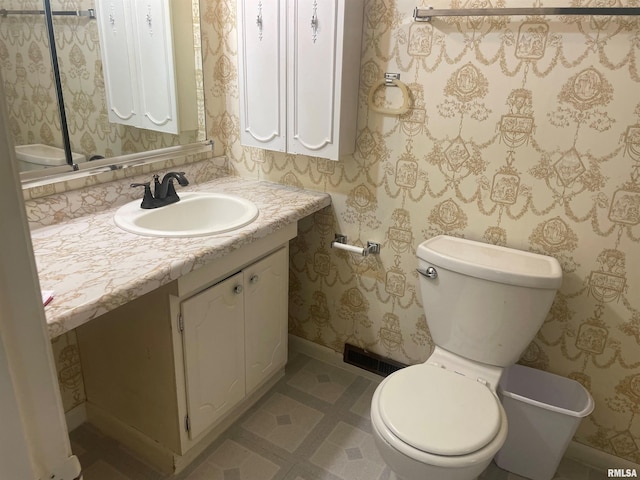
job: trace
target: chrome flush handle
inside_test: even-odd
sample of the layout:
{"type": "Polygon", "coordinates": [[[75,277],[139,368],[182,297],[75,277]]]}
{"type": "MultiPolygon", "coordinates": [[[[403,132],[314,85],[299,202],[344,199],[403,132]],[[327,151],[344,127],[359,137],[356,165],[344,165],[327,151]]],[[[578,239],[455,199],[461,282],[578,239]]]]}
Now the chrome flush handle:
{"type": "Polygon", "coordinates": [[[436,279],[438,275],[437,271],[434,267],[430,266],[424,271],[417,269],[417,272],[421,275],[430,279],[436,279]]]}

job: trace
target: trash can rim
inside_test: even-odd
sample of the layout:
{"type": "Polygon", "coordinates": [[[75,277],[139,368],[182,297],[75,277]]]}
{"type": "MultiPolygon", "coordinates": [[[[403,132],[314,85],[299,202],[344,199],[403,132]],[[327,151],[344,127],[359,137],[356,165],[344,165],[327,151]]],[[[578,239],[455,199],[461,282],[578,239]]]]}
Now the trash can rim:
{"type": "Polygon", "coordinates": [[[582,388],[587,397],[587,401],[585,407],[579,411],[571,410],[545,403],[511,392],[505,390],[501,387],[499,387],[499,394],[540,408],[576,417],[586,417],[593,411],[595,404],[591,395],[586,389],[582,388]]]}

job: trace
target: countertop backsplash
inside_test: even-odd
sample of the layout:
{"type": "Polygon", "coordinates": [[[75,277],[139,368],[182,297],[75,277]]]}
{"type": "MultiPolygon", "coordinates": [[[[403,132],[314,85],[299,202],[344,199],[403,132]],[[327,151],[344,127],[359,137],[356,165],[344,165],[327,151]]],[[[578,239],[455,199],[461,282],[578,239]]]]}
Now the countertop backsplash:
{"type": "Polygon", "coordinates": [[[191,184],[203,183],[229,174],[227,157],[213,157],[212,151],[178,157],[168,160],[164,160],[78,178],[63,183],[63,191],[60,191],[60,184],[41,187],[25,188],[25,203],[28,221],[31,230],[55,224],[85,215],[89,215],[143,197],[143,188],[132,188],[129,184],[152,181],[152,175],[157,172],[161,176],[170,171],[183,171],[191,184]]]}

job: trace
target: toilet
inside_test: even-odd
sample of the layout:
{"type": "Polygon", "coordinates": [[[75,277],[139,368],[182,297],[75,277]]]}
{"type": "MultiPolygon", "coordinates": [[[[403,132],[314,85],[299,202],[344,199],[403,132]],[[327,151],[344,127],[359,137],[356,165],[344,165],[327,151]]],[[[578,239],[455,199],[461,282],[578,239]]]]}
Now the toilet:
{"type": "MultiPolygon", "coordinates": [[[[51,146],[42,144],[31,144],[27,145],[20,145],[15,147],[16,157],[20,171],[29,171],[68,165],[67,163],[65,151],[61,148],[51,146]]],[[[72,160],[74,164],[80,163],[86,160],[85,156],[75,152],[71,152],[72,156],[72,160]]]]}
{"type": "Polygon", "coordinates": [[[562,280],[562,272],[558,261],[551,257],[449,236],[441,235],[425,241],[417,249],[420,289],[428,326],[435,344],[434,351],[424,363],[398,370],[384,379],[374,393],[371,408],[372,428],[376,445],[385,461],[398,477],[405,480],[472,480],[484,471],[506,440],[508,426],[505,412],[497,396],[496,389],[504,368],[517,362],[542,325],[562,280]]]}

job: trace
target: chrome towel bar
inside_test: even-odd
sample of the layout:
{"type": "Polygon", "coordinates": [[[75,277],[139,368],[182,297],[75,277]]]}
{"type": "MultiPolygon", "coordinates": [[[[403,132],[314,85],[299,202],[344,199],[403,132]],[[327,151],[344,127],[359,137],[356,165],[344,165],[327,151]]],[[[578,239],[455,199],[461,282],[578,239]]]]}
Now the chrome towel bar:
{"type": "MultiPolygon", "coordinates": [[[[90,19],[96,19],[95,9],[89,9],[87,10],[51,11],[51,14],[55,16],[66,16],[87,17],[90,19]]],[[[6,18],[9,15],[44,15],[46,10],[14,10],[0,9],[0,17],[6,18]]]]}
{"type": "Polygon", "coordinates": [[[598,15],[609,16],[616,15],[623,16],[627,15],[632,16],[640,15],[640,8],[634,7],[545,7],[519,8],[498,8],[476,9],[445,9],[421,8],[415,7],[413,16],[415,21],[420,22],[429,22],[433,17],[452,16],[516,16],[529,15],[533,16],[538,15],[546,16],[553,15],[598,15]]]}

